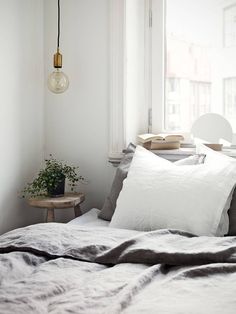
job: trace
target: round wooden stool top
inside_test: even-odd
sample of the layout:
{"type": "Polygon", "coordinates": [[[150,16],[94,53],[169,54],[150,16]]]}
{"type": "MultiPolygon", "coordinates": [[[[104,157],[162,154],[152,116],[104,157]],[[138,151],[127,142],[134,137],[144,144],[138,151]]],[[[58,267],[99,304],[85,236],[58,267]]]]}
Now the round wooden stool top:
{"type": "Polygon", "coordinates": [[[54,209],[74,208],[75,214],[76,217],[81,215],[82,213],[81,212],[80,205],[85,199],[85,195],[82,193],[65,193],[64,196],[55,198],[49,197],[40,197],[32,198],[28,199],[28,204],[33,207],[42,208],[47,208],[48,212],[47,213],[47,222],[53,222],[54,220],[54,209]]]}

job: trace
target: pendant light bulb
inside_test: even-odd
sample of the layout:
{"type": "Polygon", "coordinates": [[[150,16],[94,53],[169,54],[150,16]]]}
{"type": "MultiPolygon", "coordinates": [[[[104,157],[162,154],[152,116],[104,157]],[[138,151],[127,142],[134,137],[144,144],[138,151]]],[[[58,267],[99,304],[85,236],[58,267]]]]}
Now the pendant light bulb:
{"type": "Polygon", "coordinates": [[[51,92],[58,94],[65,92],[68,88],[69,86],[69,80],[66,74],[63,72],[58,68],[50,74],[48,80],[48,87],[51,92]]]}
{"type": "Polygon", "coordinates": [[[68,89],[69,85],[69,80],[66,74],[62,71],[61,72],[62,64],[62,55],[61,55],[59,50],[60,42],[60,0],[58,0],[58,26],[57,47],[57,51],[54,55],[53,63],[55,70],[49,75],[48,80],[48,87],[51,92],[58,94],[65,92],[68,89]]]}

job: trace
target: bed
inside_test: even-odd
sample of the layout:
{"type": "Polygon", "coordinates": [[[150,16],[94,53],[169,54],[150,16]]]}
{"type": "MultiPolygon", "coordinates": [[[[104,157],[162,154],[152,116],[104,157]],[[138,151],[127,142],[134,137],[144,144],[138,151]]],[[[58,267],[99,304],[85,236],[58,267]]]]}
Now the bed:
{"type": "MultiPolygon", "coordinates": [[[[223,233],[225,228],[217,228],[211,217],[211,210],[200,222],[196,219],[193,228],[197,233],[208,233],[201,235],[188,232],[188,222],[192,223],[192,214],[184,220],[169,221],[174,227],[181,223],[184,228],[158,228],[156,224],[165,222],[166,214],[160,211],[161,205],[155,208],[158,213],[157,223],[155,215],[150,216],[151,200],[147,201],[145,209],[140,198],[126,215],[127,219],[123,219],[124,202],[130,206],[133,195],[128,199],[130,192],[134,187],[149,192],[152,187],[137,184],[137,178],[132,186],[132,172],[137,161],[136,156],[117,200],[117,204],[110,221],[102,219],[103,214],[106,219],[114,208],[108,208],[108,204],[113,206],[114,196],[118,191],[112,191],[101,212],[95,208],[67,224],[53,223],[33,225],[11,231],[0,237],[0,313],[85,313],[166,313],[171,314],[182,313],[190,314],[194,313],[235,314],[236,308],[236,236],[216,236],[216,232],[223,233]],[[140,206],[146,213],[134,212],[140,206]],[[153,230],[145,230],[148,224],[154,226],[153,230]],[[132,228],[126,225],[137,223],[137,228],[132,228]],[[131,213],[136,215],[132,219],[128,218],[131,213]],[[140,225],[139,215],[143,216],[140,225]]],[[[174,173],[176,178],[180,171],[191,172],[193,181],[195,168],[186,166],[177,168],[163,162],[161,169],[168,166],[174,173]]],[[[228,176],[234,171],[234,177],[218,184],[220,188],[225,189],[228,181],[236,180],[236,172],[231,167],[228,176]]],[[[193,204],[189,211],[193,208],[200,208],[205,200],[199,199],[198,204],[193,204]]],[[[207,194],[220,192],[217,187],[207,190],[207,194]]],[[[170,206],[175,198],[173,190],[172,199],[164,206],[170,206]]],[[[229,185],[228,192],[224,193],[225,201],[229,198],[229,185]]],[[[199,173],[208,167],[199,165],[199,173]]],[[[184,207],[177,215],[185,214],[184,207]]],[[[157,171],[160,180],[160,171],[156,168],[151,171],[157,171]]],[[[164,180],[168,168],[166,168],[162,178],[164,180]]],[[[175,187],[180,194],[180,185],[175,187]]],[[[219,215],[214,214],[220,224],[219,215]]],[[[154,157],[150,156],[149,165],[154,157]]],[[[231,207],[233,196],[230,194],[231,207]]],[[[187,202],[179,201],[182,206],[187,202]]],[[[230,161],[230,167],[236,165],[230,161]]],[[[198,175],[196,184],[200,184],[198,175]]],[[[213,205],[218,206],[218,199],[213,205]]],[[[116,183],[113,187],[121,186],[116,183]]],[[[222,220],[224,224],[230,223],[222,220]]]]}
{"type": "Polygon", "coordinates": [[[67,224],[80,226],[99,227],[108,227],[110,222],[99,218],[98,216],[100,211],[99,209],[93,208],[81,216],[74,219],[67,224]]]}

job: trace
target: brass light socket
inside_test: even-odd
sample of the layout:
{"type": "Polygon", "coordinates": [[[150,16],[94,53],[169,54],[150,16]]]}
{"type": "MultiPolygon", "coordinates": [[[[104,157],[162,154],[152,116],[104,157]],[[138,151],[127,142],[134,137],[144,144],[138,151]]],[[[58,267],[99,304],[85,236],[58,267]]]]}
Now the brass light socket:
{"type": "Polygon", "coordinates": [[[62,68],[62,53],[61,55],[58,48],[56,54],[54,54],[54,68],[62,68]]]}

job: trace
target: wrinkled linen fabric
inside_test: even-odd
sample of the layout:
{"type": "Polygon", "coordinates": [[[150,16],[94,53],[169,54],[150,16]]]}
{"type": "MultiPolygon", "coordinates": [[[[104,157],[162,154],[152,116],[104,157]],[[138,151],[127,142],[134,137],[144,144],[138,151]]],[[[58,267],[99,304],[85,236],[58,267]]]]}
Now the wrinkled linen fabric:
{"type": "Polygon", "coordinates": [[[53,223],[30,226],[9,232],[0,237],[0,313],[23,313],[84,313],[169,313],[198,313],[231,314],[235,313],[236,305],[236,238],[197,237],[191,234],[175,230],[161,230],[149,232],[142,232],[101,227],[93,228],[53,223]]]}

